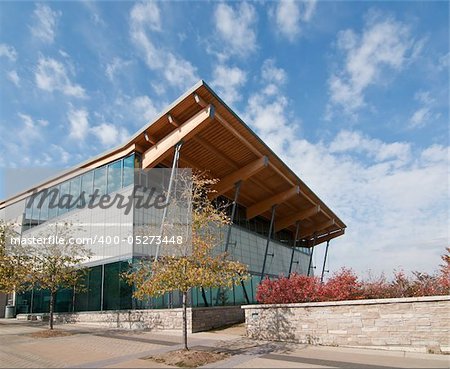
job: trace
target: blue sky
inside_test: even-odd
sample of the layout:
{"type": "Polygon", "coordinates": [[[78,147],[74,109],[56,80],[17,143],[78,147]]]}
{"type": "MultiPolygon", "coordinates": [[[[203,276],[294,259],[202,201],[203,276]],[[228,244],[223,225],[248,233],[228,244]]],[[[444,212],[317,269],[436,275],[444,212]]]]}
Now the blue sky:
{"type": "MultiPolygon", "coordinates": [[[[204,79],[305,181],[348,225],[347,235],[332,243],[329,266],[332,271],[346,264],[363,273],[397,269],[434,271],[448,242],[449,134],[448,130],[449,36],[449,10],[447,2],[414,1],[380,2],[208,2],[47,2],[0,2],[0,120],[2,129],[0,167],[70,167],[125,140],[199,79],[204,79]]],[[[317,253],[317,263],[321,260],[323,246],[317,253]]]]}

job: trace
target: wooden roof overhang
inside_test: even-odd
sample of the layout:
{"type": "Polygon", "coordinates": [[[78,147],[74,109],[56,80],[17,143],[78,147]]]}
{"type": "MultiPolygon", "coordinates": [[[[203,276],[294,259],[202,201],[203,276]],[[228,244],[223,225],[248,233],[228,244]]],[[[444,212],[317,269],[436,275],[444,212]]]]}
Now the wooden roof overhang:
{"type": "Polygon", "coordinates": [[[143,167],[148,168],[159,164],[170,167],[172,163],[174,147],[179,141],[184,141],[180,153],[179,166],[208,171],[213,177],[221,179],[216,186],[216,196],[223,195],[231,199],[234,197],[234,184],[241,180],[241,185],[238,203],[246,207],[246,215],[249,220],[258,215],[270,219],[272,206],[276,204],[275,213],[275,232],[286,228],[295,231],[295,222],[300,221],[300,238],[304,240],[303,246],[309,247],[339,236],[345,232],[346,225],[312,192],[310,188],[283,163],[270,149],[213,91],[206,83],[202,82],[196,89],[192,91],[145,130],[135,141],[136,147],[141,149],[143,167]]]}
{"type": "Polygon", "coordinates": [[[174,147],[179,141],[184,141],[180,153],[180,166],[201,170],[207,170],[213,177],[221,179],[216,188],[216,195],[222,195],[233,199],[235,182],[242,181],[238,203],[246,207],[246,214],[249,219],[259,215],[270,219],[272,206],[276,204],[275,213],[275,232],[286,228],[294,231],[296,222],[300,221],[300,238],[304,240],[303,245],[307,247],[313,246],[344,234],[346,226],[312,191],[214,92],[204,81],[200,81],[170,106],[152,123],[145,126],[124,144],[64,172],[56,177],[0,203],[1,208],[29,196],[33,190],[39,190],[78,175],[83,172],[115,160],[134,151],[141,152],[143,167],[150,168],[159,164],[170,167],[172,163],[174,147]]]}

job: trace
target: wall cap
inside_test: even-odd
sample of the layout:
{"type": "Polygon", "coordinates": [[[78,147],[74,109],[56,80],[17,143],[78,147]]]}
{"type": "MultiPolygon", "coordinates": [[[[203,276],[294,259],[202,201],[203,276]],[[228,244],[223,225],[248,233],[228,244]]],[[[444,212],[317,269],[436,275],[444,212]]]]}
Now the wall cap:
{"type": "Polygon", "coordinates": [[[338,301],[311,302],[307,303],[298,303],[276,304],[245,305],[241,306],[242,309],[257,309],[280,308],[298,308],[313,307],[336,306],[361,305],[387,304],[396,303],[428,302],[439,301],[450,301],[450,295],[443,295],[439,296],[427,296],[419,297],[397,298],[373,299],[350,300],[338,301]]]}

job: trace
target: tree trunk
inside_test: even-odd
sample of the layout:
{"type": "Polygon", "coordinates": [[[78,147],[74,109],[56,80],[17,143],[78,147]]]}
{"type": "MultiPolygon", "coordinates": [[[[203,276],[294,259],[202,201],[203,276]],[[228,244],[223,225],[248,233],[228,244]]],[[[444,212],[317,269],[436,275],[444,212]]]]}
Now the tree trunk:
{"type": "Polygon", "coordinates": [[[50,311],[49,324],[50,330],[53,330],[53,322],[54,306],[56,293],[55,292],[51,292],[50,299],[50,311]]]}
{"type": "Polygon", "coordinates": [[[183,292],[182,295],[182,299],[183,319],[183,345],[185,350],[190,350],[188,349],[187,340],[187,292],[183,292]]]}
{"type": "Polygon", "coordinates": [[[72,312],[75,312],[75,308],[76,296],[76,288],[74,284],[73,289],[72,305],[72,312]]]}

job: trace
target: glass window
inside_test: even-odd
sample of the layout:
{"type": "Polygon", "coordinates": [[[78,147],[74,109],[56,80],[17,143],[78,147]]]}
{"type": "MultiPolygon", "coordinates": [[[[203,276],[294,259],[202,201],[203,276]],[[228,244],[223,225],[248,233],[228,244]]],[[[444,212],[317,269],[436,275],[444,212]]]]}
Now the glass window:
{"type": "Polygon", "coordinates": [[[49,194],[48,198],[50,202],[49,203],[48,215],[48,219],[52,219],[58,215],[58,211],[59,195],[60,195],[59,190],[59,186],[54,186],[49,189],[48,194],[49,194]]]}
{"type": "Polygon", "coordinates": [[[29,197],[26,202],[25,213],[23,223],[23,229],[24,231],[30,228],[31,226],[32,208],[31,201],[31,197],[29,197]]]}
{"type": "Polygon", "coordinates": [[[107,180],[108,187],[107,192],[110,193],[117,191],[121,188],[121,179],[122,161],[117,161],[108,165],[108,182],[107,180]]]}
{"type": "Polygon", "coordinates": [[[103,305],[104,310],[120,310],[120,264],[118,261],[117,263],[107,264],[104,267],[105,276],[104,277],[104,292],[103,296],[104,300],[103,305]]]}
{"type": "MultiPolygon", "coordinates": [[[[119,275],[120,293],[120,309],[131,309],[132,307],[132,285],[131,285],[125,280],[120,276],[119,275]]],[[[122,273],[126,272],[130,270],[130,265],[127,261],[118,262],[120,263],[120,273],[122,273]]]]}
{"type": "Polygon", "coordinates": [[[94,172],[94,193],[97,189],[98,191],[98,196],[103,196],[106,192],[106,167],[102,167],[97,169],[94,172]]]}
{"type": "Polygon", "coordinates": [[[33,227],[38,225],[39,223],[40,207],[38,207],[41,197],[41,193],[39,193],[35,195],[37,196],[32,196],[31,199],[33,199],[32,202],[32,211],[31,216],[30,227],[33,227]]]}
{"type": "Polygon", "coordinates": [[[79,176],[70,181],[70,190],[71,200],[70,209],[72,209],[76,207],[77,203],[77,201],[80,195],[81,185],[81,177],[79,176]]]}
{"type": "Polygon", "coordinates": [[[93,171],[92,171],[85,173],[81,178],[81,190],[84,195],[84,197],[87,204],[90,200],[89,196],[92,194],[93,190],[93,178],[94,174],[93,171]]]}
{"type": "Polygon", "coordinates": [[[60,184],[60,196],[58,210],[58,215],[61,215],[67,212],[69,208],[70,194],[70,183],[71,182],[67,181],[60,184]]]}
{"type": "Polygon", "coordinates": [[[102,276],[102,266],[97,266],[90,269],[88,279],[89,277],[89,282],[87,296],[87,311],[97,311],[101,310],[101,298],[102,276]]]}
{"type": "Polygon", "coordinates": [[[49,200],[51,196],[46,196],[48,197],[45,197],[41,208],[40,211],[40,215],[39,222],[40,224],[48,220],[48,216],[49,210],[48,208],[49,204],[49,200]]]}
{"type": "Polygon", "coordinates": [[[133,184],[134,180],[134,159],[135,155],[133,154],[123,159],[123,187],[129,186],[129,185],[133,184]]]}

